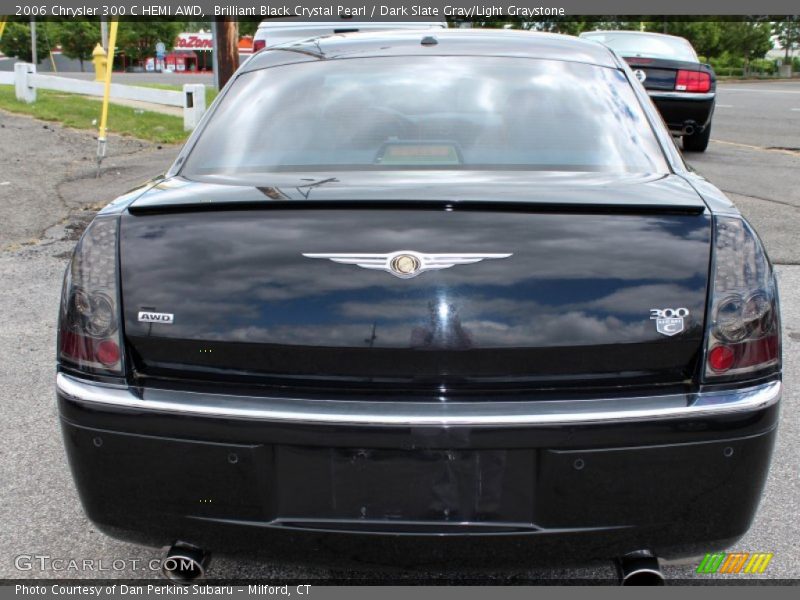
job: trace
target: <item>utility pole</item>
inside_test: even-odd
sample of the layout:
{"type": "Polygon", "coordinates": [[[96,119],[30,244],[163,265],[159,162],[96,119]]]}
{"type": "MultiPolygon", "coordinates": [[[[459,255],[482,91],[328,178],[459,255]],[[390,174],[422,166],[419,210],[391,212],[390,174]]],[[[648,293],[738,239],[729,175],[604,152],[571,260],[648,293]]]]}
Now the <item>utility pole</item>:
{"type": "Polygon", "coordinates": [[[33,64],[38,66],[37,46],[36,25],[35,18],[31,17],[30,25],[31,37],[32,61],[33,64]]]}
{"type": "Polygon", "coordinates": [[[214,23],[214,45],[214,58],[215,82],[219,90],[225,85],[239,66],[238,41],[239,43],[238,23],[235,19],[228,17],[218,17],[214,23]]]}

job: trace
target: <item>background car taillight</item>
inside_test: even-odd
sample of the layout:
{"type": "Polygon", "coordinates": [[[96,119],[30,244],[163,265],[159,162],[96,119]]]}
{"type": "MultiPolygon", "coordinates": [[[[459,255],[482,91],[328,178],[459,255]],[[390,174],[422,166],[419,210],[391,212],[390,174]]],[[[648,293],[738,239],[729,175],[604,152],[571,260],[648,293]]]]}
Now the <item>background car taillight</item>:
{"type": "Polygon", "coordinates": [[[705,371],[705,381],[744,374],[749,375],[778,369],[780,365],[780,325],[777,288],[772,268],[759,240],[747,222],[741,218],[717,216],[715,220],[715,236],[713,252],[713,286],[709,311],[705,371]]]}
{"type": "Polygon", "coordinates": [[[98,217],[90,224],[77,246],[71,262],[65,274],[60,311],[58,350],[61,363],[90,373],[118,375],[123,374],[123,359],[120,323],[120,306],[118,290],[117,257],[118,217],[98,217]]]}
{"type": "Polygon", "coordinates": [[[253,52],[256,52],[266,47],[266,40],[262,39],[254,39],[253,42],[253,52]]]}
{"type": "Polygon", "coordinates": [[[701,93],[710,91],[711,85],[711,79],[710,74],[700,71],[678,70],[674,86],[676,91],[693,92],[701,93]]]}

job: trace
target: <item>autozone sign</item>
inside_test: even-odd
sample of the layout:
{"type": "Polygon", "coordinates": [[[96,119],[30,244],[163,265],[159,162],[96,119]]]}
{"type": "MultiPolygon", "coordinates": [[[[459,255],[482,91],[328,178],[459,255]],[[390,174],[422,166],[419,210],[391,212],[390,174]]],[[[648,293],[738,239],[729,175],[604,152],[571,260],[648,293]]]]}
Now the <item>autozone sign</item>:
{"type": "Polygon", "coordinates": [[[210,33],[200,33],[185,33],[179,34],[176,40],[175,47],[176,50],[212,50],[212,37],[210,33]]]}

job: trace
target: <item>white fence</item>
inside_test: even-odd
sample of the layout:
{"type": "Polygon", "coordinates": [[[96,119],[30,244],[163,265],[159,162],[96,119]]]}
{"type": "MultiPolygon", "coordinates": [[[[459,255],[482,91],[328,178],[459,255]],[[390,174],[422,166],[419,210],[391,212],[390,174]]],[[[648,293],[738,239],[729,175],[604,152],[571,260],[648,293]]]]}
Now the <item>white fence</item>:
{"type": "MultiPolygon", "coordinates": [[[[110,87],[110,97],[112,102],[116,99],[131,100],[160,105],[179,107],[183,108],[184,130],[189,131],[196,127],[206,108],[205,86],[201,84],[183,84],[183,91],[176,91],[112,83],[110,87]]],[[[6,83],[15,85],[16,96],[18,100],[29,103],[36,102],[36,89],[45,89],[77,94],[102,97],[104,93],[104,83],[74,79],[36,73],[35,65],[27,63],[16,63],[14,73],[0,73],[0,84],[6,83]]]]}

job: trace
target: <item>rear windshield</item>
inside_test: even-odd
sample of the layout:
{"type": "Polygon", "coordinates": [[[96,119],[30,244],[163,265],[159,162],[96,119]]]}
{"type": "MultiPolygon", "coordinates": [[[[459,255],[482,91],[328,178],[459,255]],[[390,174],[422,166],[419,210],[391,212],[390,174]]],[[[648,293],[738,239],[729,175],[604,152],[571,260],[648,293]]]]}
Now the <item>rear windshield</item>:
{"type": "Polygon", "coordinates": [[[698,58],[690,43],[685,39],[677,37],[646,34],[606,32],[601,32],[582,35],[586,38],[603,43],[624,57],[642,57],[659,58],[693,62],[698,62],[698,58]]]}
{"type": "Polygon", "coordinates": [[[660,173],[668,170],[653,132],[624,74],[619,70],[570,62],[524,59],[477,57],[393,57],[323,61],[275,67],[241,74],[225,96],[189,154],[181,173],[186,176],[251,174],[286,171],[423,169],[601,171],[660,173]]]}

